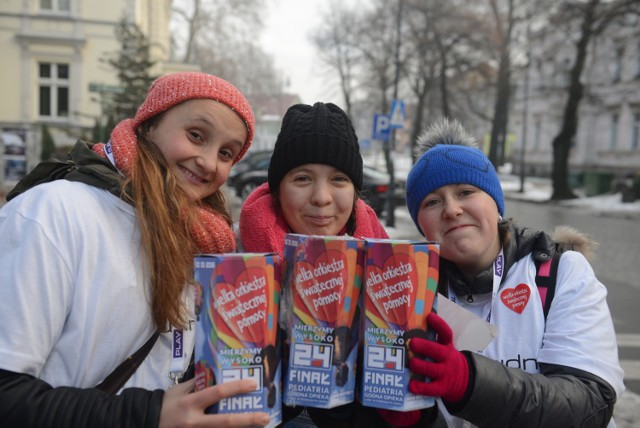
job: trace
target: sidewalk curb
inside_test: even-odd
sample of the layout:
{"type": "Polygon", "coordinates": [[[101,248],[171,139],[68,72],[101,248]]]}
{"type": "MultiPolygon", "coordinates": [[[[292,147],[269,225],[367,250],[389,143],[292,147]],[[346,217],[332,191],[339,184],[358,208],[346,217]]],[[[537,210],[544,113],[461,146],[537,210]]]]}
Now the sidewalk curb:
{"type": "Polygon", "coordinates": [[[613,218],[635,221],[640,221],[640,210],[628,210],[602,209],[594,208],[582,203],[582,199],[580,198],[570,200],[558,201],[554,201],[547,198],[532,198],[518,192],[508,191],[503,193],[506,200],[513,200],[521,202],[539,204],[554,205],[566,208],[572,208],[576,209],[587,210],[590,214],[602,217],[613,218]]]}

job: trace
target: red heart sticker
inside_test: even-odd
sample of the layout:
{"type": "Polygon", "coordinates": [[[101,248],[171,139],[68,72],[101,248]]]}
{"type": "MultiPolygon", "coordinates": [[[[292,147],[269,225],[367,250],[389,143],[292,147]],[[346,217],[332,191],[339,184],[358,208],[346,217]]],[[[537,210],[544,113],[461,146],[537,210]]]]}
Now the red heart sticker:
{"type": "Polygon", "coordinates": [[[235,335],[238,340],[257,344],[263,342],[266,322],[267,297],[266,278],[264,269],[256,267],[248,267],[236,277],[234,284],[218,282],[212,292],[212,302],[219,316],[215,322],[224,323],[235,335]]]}
{"type": "Polygon", "coordinates": [[[522,283],[513,288],[507,288],[502,291],[500,296],[503,303],[510,309],[519,314],[523,312],[529,300],[531,291],[527,284],[522,283]]]}
{"type": "Polygon", "coordinates": [[[334,325],[338,311],[342,293],[346,287],[347,275],[347,261],[346,254],[342,251],[327,249],[311,260],[312,254],[307,254],[306,260],[299,260],[294,267],[295,290],[315,319],[334,325]]]}
{"type": "Polygon", "coordinates": [[[370,299],[385,321],[401,326],[405,326],[413,312],[416,298],[417,275],[415,261],[409,254],[397,253],[389,256],[381,267],[373,265],[367,266],[366,279],[366,290],[370,299]]]}

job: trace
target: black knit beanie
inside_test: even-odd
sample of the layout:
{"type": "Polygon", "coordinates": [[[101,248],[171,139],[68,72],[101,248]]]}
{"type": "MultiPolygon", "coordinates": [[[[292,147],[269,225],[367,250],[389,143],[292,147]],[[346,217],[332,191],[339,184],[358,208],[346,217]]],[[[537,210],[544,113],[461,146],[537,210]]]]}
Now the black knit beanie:
{"type": "Polygon", "coordinates": [[[358,140],[351,122],[346,113],[335,104],[317,102],[313,106],[302,104],[293,105],[289,108],[284,116],[281,129],[276,141],[268,172],[268,180],[271,193],[275,192],[284,176],[291,170],[301,165],[312,163],[324,164],[335,167],[346,174],[352,181],[356,189],[361,190],[363,178],[363,162],[360,154],[358,140]]]}

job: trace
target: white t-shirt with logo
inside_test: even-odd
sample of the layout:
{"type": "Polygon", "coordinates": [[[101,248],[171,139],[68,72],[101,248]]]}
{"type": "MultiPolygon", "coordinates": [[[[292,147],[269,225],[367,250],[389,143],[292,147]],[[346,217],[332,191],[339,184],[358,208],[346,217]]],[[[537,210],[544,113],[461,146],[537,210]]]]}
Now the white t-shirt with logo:
{"type": "MultiPolygon", "coordinates": [[[[519,368],[532,373],[538,373],[537,362],[574,367],[594,374],[609,382],[619,395],[624,389],[622,381],[623,373],[618,360],[614,328],[606,300],[607,289],[596,278],[591,267],[582,254],[569,250],[562,255],[557,274],[556,290],[546,324],[546,331],[542,304],[535,280],[535,266],[530,255],[513,265],[500,287],[492,306],[491,323],[498,326],[499,334],[482,353],[489,358],[500,361],[509,367],[519,368]]],[[[460,305],[484,318],[489,314],[490,298],[481,303],[474,297],[475,303],[469,303],[461,299],[460,305]]]]}
{"type": "MultiPolygon", "coordinates": [[[[149,303],[149,282],[133,207],[106,191],[81,183],[59,180],[37,186],[6,204],[0,211],[0,299],[3,307],[0,318],[0,368],[35,376],[54,386],[94,387],[150,338],[155,330],[149,303]]],[[[126,385],[150,389],[167,388],[172,384],[169,374],[171,359],[172,333],[162,333],[145,360],[126,385]]],[[[184,366],[188,365],[193,347],[193,331],[185,331],[183,342],[185,351],[184,366]]],[[[186,291],[187,303],[193,311],[193,294],[186,291]]]]}

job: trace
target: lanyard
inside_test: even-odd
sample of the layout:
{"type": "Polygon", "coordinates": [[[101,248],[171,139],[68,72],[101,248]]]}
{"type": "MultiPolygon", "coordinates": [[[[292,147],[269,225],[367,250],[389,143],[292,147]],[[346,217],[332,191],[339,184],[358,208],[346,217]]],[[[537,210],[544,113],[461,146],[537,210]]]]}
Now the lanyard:
{"type": "MultiPolygon", "coordinates": [[[[490,322],[491,318],[493,305],[498,292],[499,287],[504,273],[504,256],[502,248],[498,256],[494,261],[493,266],[493,284],[492,291],[491,304],[489,312],[486,318],[486,322],[490,322]]],[[[448,292],[449,298],[453,303],[457,303],[457,296],[449,284],[448,287],[448,292]]]]}
{"type": "Polygon", "coordinates": [[[114,158],[111,142],[111,140],[110,140],[105,144],[104,149],[104,151],[107,157],[112,164],[112,165],[116,166],[115,157],[114,158]]]}
{"type": "Polygon", "coordinates": [[[178,384],[179,381],[182,376],[184,369],[184,333],[182,329],[173,329],[172,336],[172,353],[171,360],[169,377],[173,380],[174,384],[178,384]]]}

